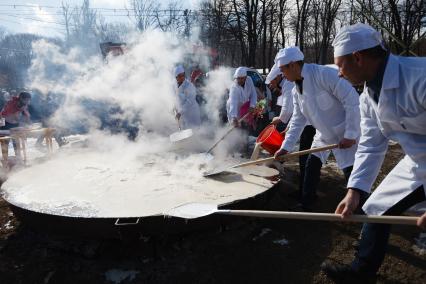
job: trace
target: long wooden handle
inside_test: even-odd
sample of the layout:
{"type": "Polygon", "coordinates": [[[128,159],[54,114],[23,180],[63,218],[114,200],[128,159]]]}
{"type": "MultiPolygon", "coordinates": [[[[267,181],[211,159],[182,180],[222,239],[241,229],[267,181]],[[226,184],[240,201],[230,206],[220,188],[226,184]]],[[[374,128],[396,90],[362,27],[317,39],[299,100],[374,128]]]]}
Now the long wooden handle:
{"type": "MultiPolygon", "coordinates": [[[[226,133],[219,139],[208,149],[206,153],[210,153],[226,136],[236,128],[236,127],[234,124],[232,127],[228,129],[226,133]]],[[[250,113],[248,112],[238,120],[238,123],[241,123],[250,113]]]]}
{"type": "MultiPolygon", "coordinates": [[[[283,155],[279,157],[279,160],[282,161],[287,160],[287,159],[300,156],[313,153],[320,152],[328,150],[337,148],[339,144],[332,144],[325,146],[316,148],[312,148],[307,150],[299,151],[283,155]]],[[[232,167],[232,168],[236,168],[248,166],[253,165],[260,164],[272,161],[276,158],[273,157],[269,157],[269,158],[254,160],[256,161],[251,161],[239,164],[232,167]]]]}
{"type": "Polygon", "coordinates": [[[177,118],[177,116],[178,112],[176,108],[173,108],[173,112],[178,125],[178,127],[179,131],[183,130],[181,129],[180,118],[177,118]]]}
{"type": "Polygon", "coordinates": [[[296,212],[274,211],[267,211],[245,210],[218,210],[217,213],[229,215],[252,217],[271,218],[293,219],[306,220],[329,221],[357,222],[364,223],[379,223],[388,224],[411,225],[417,225],[418,217],[394,216],[384,216],[352,215],[346,218],[342,218],[341,215],[332,213],[314,213],[296,212]]]}

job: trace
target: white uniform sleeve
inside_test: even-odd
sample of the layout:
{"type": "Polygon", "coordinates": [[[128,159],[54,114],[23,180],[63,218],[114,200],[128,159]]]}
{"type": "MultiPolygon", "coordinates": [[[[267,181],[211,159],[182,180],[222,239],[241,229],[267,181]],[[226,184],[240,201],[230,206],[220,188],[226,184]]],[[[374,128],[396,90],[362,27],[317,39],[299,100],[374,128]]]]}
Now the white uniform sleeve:
{"type": "Polygon", "coordinates": [[[337,70],[330,67],[323,68],[323,76],[321,76],[322,82],[328,91],[336,97],[342,104],[345,110],[345,129],[344,138],[351,139],[356,139],[360,137],[360,122],[359,99],[359,95],[349,82],[344,79],[338,77],[337,70]]]}
{"type": "Polygon", "coordinates": [[[298,103],[298,99],[296,98],[297,94],[293,93],[296,91],[293,91],[292,95],[294,96],[293,99],[293,114],[289,123],[289,129],[286,134],[285,140],[284,140],[282,146],[281,144],[281,149],[285,149],[289,152],[291,152],[296,144],[307,122],[306,118],[305,117],[302,113],[300,109],[300,107],[298,103]]]}
{"type": "Polygon", "coordinates": [[[287,81],[283,84],[281,92],[282,100],[282,102],[281,111],[279,116],[280,120],[284,123],[288,123],[293,113],[293,94],[292,94],[294,86],[294,83],[287,81]]]}
{"type": "Polygon", "coordinates": [[[240,117],[239,116],[239,107],[238,109],[239,103],[239,93],[240,91],[237,86],[233,85],[230,89],[229,94],[229,101],[228,118],[232,120],[232,119],[240,117]]]}
{"type": "Polygon", "coordinates": [[[257,101],[257,94],[256,89],[252,80],[249,75],[246,79],[245,87],[249,93],[250,105],[252,108],[256,107],[257,101]]]}
{"type": "Polygon", "coordinates": [[[348,187],[359,189],[369,193],[373,184],[376,179],[384,159],[388,146],[388,139],[383,135],[378,126],[376,118],[373,113],[369,100],[366,93],[363,93],[360,98],[361,102],[361,127],[362,131],[355,158],[355,160],[352,172],[348,182],[348,187]]]}

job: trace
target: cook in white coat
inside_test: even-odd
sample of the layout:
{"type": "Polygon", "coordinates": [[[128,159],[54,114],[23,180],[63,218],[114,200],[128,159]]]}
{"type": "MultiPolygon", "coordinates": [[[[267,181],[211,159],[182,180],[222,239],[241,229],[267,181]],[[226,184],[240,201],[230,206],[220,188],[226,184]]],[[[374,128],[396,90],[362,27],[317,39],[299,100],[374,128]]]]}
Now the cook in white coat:
{"type": "Polygon", "coordinates": [[[279,116],[273,118],[271,123],[276,125],[281,122],[287,124],[292,116],[293,110],[293,96],[292,92],[294,87],[294,83],[287,80],[283,78],[282,74],[278,66],[275,63],[265,80],[265,84],[271,85],[271,88],[275,88],[279,87],[281,90],[281,94],[277,100],[277,105],[281,106],[281,108],[279,116]]]}
{"type": "MultiPolygon", "coordinates": [[[[291,82],[286,79],[282,87],[287,95],[291,95],[287,99],[287,101],[282,102],[283,106],[285,112],[280,112],[280,120],[285,120],[290,118],[293,112],[293,100],[294,82],[291,82]]],[[[316,132],[316,130],[311,124],[306,124],[300,136],[299,145],[299,151],[310,149],[311,148],[316,132]]],[[[304,179],[305,179],[305,171],[308,155],[299,156],[299,168],[300,172],[299,179],[299,187],[298,191],[293,192],[288,195],[291,197],[295,197],[300,200],[302,196],[304,179]]],[[[276,55],[274,60],[274,64],[278,67],[278,59],[284,56],[286,49],[281,49],[276,55]]],[[[287,126],[286,130],[288,130],[288,120],[287,122],[287,126]]]]}
{"type": "Polygon", "coordinates": [[[240,109],[243,104],[249,101],[250,103],[250,112],[256,107],[257,99],[257,93],[252,80],[247,74],[247,67],[240,67],[236,69],[234,76],[234,81],[230,89],[229,93],[229,97],[227,103],[227,110],[228,122],[234,124],[235,126],[239,126],[238,120],[240,117],[240,109]]]}
{"type": "MultiPolygon", "coordinates": [[[[344,217],[352,214],[359,203],[360,196],[369,193],[381,167],[388,147],[389,140],[397,141],[406,155],[374,191],[362,208],[367,214],[382,215],[399,215],[410,207],[425,200],[426,172],[426,59],[395,56],[387,52],[382,45],[381,33],[362,23],[342,28],[333,42],[335,62],[341,75],[355,85],[365,84],[360,100],[362,133],[355,159],[354,168],[348,183],[348,191],[346,196],[337,207],[336,212],[344,217]]],[[[375,276],[384,258],[390,232],[390,225],[378,224],[364,224],[361,235],[359,249],[351,265],[339,265],[329,262],[323,263],[322,268],[327,275],[334,278],[357,277],[361,281],[375,276]]]]}
{"type": "Polygon", "coordinates": [[[176,104],[176,117],[180,122],[182,129],[194,128],[198,128],[201,123],[200,109],[198,104],[196,100],[196,90],[193,84],[187,80],[186,81],[184,68],[181,66],[177,66],[175,69],[175,75],[177,83],[175,86],[176,104]]]}
{"type": "MultiPolygon", "coordinates": [[[[319,147],[331,144],[339,144],[339,149],[332,150],[338,165],[348,179],[352,167],[357,146],[357,140],[360,135],[360,124],[359,97],[355,89],[345,80],[338,77],[338,71],[330,67],[303,63],[304,56],[298,47],[289,47],[284,49],[282,56],[278,59],[278,64],[285,77],[290,81],[296,82],[294,97],[294,104],[293,115],[289,123],[289,129],[286,134],[286,138],[281,147],[275,155],[279,156],[292,151],[298,140],[306,124],[312,124],[317,130],[312,147],[319,147]]],[[[321,165],[328,159],[329,151],[309,155],[306,166],[301,201],[297,209],[309,210],[316,197],[316,187],[319,181],[321,165]]]]}

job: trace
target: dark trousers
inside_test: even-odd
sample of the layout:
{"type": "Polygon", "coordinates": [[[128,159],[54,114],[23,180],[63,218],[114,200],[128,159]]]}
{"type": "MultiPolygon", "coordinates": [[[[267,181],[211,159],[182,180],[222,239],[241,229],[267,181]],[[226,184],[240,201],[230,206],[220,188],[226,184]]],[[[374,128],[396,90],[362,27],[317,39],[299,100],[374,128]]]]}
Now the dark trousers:
{"type": "MultiPolygon", "coordinates": [[[[305,171],[302,190],[301,202],[304,207],[310,207],[317,196],[316,193],[317,187],[320,181],[320,177],[322,165],[321,159],[314,155],[309,154],[306,162],[305,171]]],[[[350,176],[353,166],[342,169],[344,174],[346,182],[347,182],[350,176]]]]}
{"type": "MultiPolygon", "coordinates": [[[[315,136],[316,130],[313,126],[309,125],[304,127],[304,129],[300,137],[300,142],[299,151],[306,150],[311,148],[314,136],[315,136]]],[[[308,155],[304,155],[299,157],[299,166],[300,172],[299,187],[301,193],[302,191],[304,181],[305,171],[306,162],[308,157],[308,155]]]]}
{"type": "MultiPolygon", "coordinates": [[[[391,226],[392,225],[384,224],[365,223],[362,228],[358,251],[356,252],[355,257],[351,265],[354,270],[368,274],[375,275],[382,264],[387,248],[390,234],[391,226]]],[[[423,185],[414,191],[385,212],[384,215],[399,215],[414,205],[426,200],[423,185]]]]}

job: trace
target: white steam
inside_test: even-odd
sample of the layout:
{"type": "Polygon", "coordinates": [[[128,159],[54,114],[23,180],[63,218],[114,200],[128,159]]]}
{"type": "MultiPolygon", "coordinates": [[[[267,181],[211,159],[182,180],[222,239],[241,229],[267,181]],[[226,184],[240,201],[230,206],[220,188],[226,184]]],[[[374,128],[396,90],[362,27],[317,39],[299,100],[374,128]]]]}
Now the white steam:
{"type": "Polygon", "coordinates": [[[171,71],[176,64],[181,61],[185,50],[176,38],[169,34],[157,31],[151,31],[135,37],[133,41],[128,43],[129,47],[123,56],[110,57],[107,64],[101,60],[100,56],[86,57],[82,49],[73,49],[65,53],[58,46],[44,41],[40,41],[34,44],[35,58],[29,73],[32,82],[31,87],[38,89],[45,93],[50,92],[66,94],[66,104],[56,113],[55,124],[61,124],[68,119],[83,119],[92,126],[97,127],[96,118],[86,109],[82,109],[82,101],[88,100],[118,104],[123,112],[119,115],[124,119],[133,117],[137,113],[141,116],[145,129],[154,129],[160,131],[169,126],[173,121],[172,110],[174,103],[173,85],[175,81],[171,71]]]}

